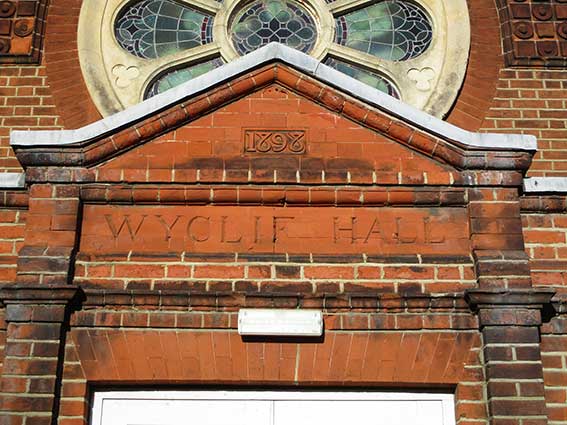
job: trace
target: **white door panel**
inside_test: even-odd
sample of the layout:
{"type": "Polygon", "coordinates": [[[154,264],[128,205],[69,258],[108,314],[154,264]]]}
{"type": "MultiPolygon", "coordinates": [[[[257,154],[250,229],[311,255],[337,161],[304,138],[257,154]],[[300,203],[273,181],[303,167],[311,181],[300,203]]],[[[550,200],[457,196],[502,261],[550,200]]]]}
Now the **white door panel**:
{"type": "Polygon", "coordinates": [[[265,425],[270,423],[272,415],[270,403],[265,401],[215,400],[174,400],[168,399],[164,400],[146,399],[105,399],[102,406],[102,413],[100,425],[227,425],[265,425]]]}
{"type": "Polygon", "coordinates": [[[420,425],[455,425],[453,396],[449,394],[425,393],[331,392],[288,391],[130,391],[126,392],[96,392],[94,398],[91,425],[313,425],[321,423],[328,425],[406,425],[418,421],[420,425]]]}

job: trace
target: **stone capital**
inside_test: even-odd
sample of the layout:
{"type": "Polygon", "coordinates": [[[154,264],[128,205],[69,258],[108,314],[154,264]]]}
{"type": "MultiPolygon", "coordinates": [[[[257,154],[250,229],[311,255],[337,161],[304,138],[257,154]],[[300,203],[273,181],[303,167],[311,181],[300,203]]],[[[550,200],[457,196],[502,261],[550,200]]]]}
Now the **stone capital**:
{"type": "Polygon", "coordinates": [[[525,289],[475,289],[467,291],[465,298],[472,310],[478,312],[479,322],[482,327],[487,326],[538,326],[542,323],[541,314],[543,307],[550,304],[555,291],[548,289],[535,289],[531,288],[525,289]]]}
{"type": "Polygon", "coordinates": [[[544,288],[523,288],[511,289],[471,289],[465,292],[465,298],[472,310],[487,309],[515,308],[519,307],[535,309],[542,309],[544,305],[551,303],[551,299],[555,294],[555,290],[544,288]]]}
{"type": "Polygon", "coordinates": [[[2,302],[6,307],[6,322],[64,322],[68,308],[79,303],[81,299],[82,291],[78,286],[57,284],[43,285],[30,285],[17,284],[4,286],[0,290],[0,298],[2,302]]]}

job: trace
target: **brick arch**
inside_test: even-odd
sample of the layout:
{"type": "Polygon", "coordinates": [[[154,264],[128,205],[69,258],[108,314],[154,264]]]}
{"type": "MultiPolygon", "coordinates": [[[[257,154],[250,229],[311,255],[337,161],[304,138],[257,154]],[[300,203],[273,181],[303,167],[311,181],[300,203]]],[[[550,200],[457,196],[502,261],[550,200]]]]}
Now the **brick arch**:
{"type": "Polygon", "coordinates": [[[447,121],[458,126],[471,131],[478,131],[489,109],[496,92],[500,71],[504,66],[498,12],[494,0],[468,0],[471,29],[471,48],[467,70],[462,88],[457,100],[448,116],[447,121]]]}
{"type": "Polygon", "coordinates": [[[64,128],[78,128],[98,120],[102,117],[91,99],[81,71],[78,53],[77,34],[79,16],[82,0],[51,0],[48,12],[44,48],[44,61],[46,68],[47,80],[50,87],[54,103],[64,128]]]}
{"type": "Polygon", "coordinates": [[[155,329],[84,328],[72,330],[67,343],[60,416],[86,418],[88,414],[88,384],[122,385],[126,384],[157,385],[180,384],[191,385],[214,384],[243,385],[265,384],[270,385],[366,386],[389,387],[448,386],[457,388],[457,417],[464,419],[486,419],[486,407],[483,389],[483,375],[479,357],[480,349],[480,338],[477,332],[458,332],[444,331],[423,333],[398,331],[394,332],[327,332],[324,341],[316,343],[246,342],[234,331],[204,331],[155,329]]]}

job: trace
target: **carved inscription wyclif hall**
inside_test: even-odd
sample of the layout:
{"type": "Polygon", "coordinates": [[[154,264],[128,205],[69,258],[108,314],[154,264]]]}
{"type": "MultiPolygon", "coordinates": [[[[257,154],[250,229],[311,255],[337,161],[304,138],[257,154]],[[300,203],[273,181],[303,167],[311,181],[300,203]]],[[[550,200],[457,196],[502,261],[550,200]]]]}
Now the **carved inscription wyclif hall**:
{"type": "Polygon", "coordinates": [[[96,255],[111,252],[179,252],[186,251],[203,253],[220,252],[260,253],[377,254],[466,254],[470,251],[468,222],[464,208],[363,208],[307,207],[303,208],[227,206],[162,206],[158,207],[85,205],[81,248],[82,252],[96,255]]]}
{"type": "Polygon", "coordinates": [[[256,129],[244,129],[244,153],[258,153],[263,154],[273,153],[280,154],[303,154],[307,151],[306,130],[278,130],[256,129]]]}

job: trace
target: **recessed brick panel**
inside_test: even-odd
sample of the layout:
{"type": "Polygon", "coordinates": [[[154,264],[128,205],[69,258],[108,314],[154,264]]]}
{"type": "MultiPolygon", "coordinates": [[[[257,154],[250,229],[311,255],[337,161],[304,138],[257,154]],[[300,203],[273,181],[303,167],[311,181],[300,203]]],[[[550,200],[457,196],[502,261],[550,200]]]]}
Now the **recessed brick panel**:
{"type": "Polygon", "coordinates": [[[304,208],[231,206],[155,207],[100,206],[88,205],[84,209],[81,245],[81,253],[95,256],[108,253],[149,252],[161,254],[187,252],[203,253],[220,252],[300,254],[358,254],[393,255],[408,254],[469,255],[470,246],[467,214],[465,208],[358,208],[310,207],[304,208]]]}

